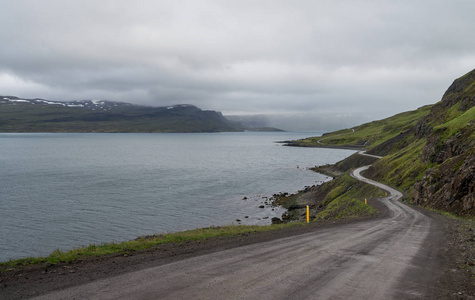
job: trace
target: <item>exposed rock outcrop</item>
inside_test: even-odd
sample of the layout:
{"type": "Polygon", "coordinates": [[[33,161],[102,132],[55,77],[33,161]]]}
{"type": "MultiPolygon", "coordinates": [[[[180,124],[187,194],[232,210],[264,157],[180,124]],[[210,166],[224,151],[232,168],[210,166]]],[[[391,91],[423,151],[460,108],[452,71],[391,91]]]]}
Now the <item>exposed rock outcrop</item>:
{"type": "Polygon", "coordinates": [[[475,69],[469,73],[454,81],[444,95],[441,101],[433,107],[429,115],[420,121],[415,128],[416,137],[425,138],[426,143],[422,151],[422,161],[430,167],[424,173],[422,179],[415,183],[412,193],[413,202],[449,211],[461,215],[475,215],[475,124],[472,109],[475,105],[475,69]],[[457,119],[458,124],[443,125],[449,122],[454,123],[455,118],[462,115],[466,117],[457,119]]]}
{"type": "Polygon", "coordinates": [[[475,215],[475,156],[473,153],[466,157],[458,156],[448,160],[436,168],[431,168],[426,171],[422,179],[417,182],[414,186],[412,194],[412,198],[417,204],[426,205],[445,210],[461,215],[475,215]]]}

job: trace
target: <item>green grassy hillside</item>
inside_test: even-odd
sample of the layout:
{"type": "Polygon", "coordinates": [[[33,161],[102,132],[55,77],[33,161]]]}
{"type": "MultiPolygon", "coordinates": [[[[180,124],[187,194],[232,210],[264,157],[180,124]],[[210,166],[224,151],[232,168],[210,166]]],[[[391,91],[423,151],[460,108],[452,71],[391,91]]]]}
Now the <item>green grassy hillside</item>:
{"type": "Polygon", "coordinates": [[[382,120],[375,121],[351,128],[325,134],[321,137],[313,137],[295,141],[296,145],[301,146],[328,146],[351,147],[370,148],[378,145],[408,130],[416,125],[421,118],[429,114],[432,105],[427,105],[416,110],[402,113],[396,115],[382,120]]]}
{"type": "Polygon", "coordinates": [[[475,69],[455,81],[448,89],[440,102],[430,106],[425,106],[413,111],[402,113],[389,118],[364,124],[353,128],[330,133],[323,136],[296,141],[290,144],[297,146],[334,147],[351,147],[357,149],[367,149],[367,153],[384,156],[367,171],[365,175],[398,188],[406,193],[406,200],[425,206],[447,211],[458,215],[475,216],[475,76],[475,69]]]}

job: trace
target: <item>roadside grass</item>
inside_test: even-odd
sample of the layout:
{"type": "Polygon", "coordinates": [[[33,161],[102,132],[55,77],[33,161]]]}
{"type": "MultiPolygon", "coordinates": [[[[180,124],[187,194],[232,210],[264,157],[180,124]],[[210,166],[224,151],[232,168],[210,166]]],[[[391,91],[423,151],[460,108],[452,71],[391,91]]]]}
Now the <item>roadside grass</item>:
{"type": "MultiPolygon", "coordinates": [[[[291,223],[275,224],[266,226],[252,225],[235,225],[201,228],[179,232],[158,235],[142,236],[130,241],[95,244],[64,251],[59,249],[52,252],[48,257],[31,257],[0,262],[0,272],[7,272],[19,267],[45,264],[50,265],[72,262],[91,257],[114,255],[127,255],[136,251],[150,249],[158,245],[169,243],[183,243],[189,241],[197,241],[220,237],[228,237],[275,230],[299,226],[305,226],[306,222],[289,222],[291,223]]],[[[348,218],[362,217],[378,213],[373,207],[364,204],[365,197],[379,197],[384,194],[381,190],[352,178],[345,174],[327,183],[331,190],[326,196],[324,201],[326,208],[318,214],[314,220],[322,220],[348,218]]]]}
{"type": "Polygon", "coordinates": [[[318,213],[315,219],[316,221],[323,220],[337,219],[359,217],[367,216],[376,214],[376,210],[372,207],[368,205],[365,205],[363,201],[356,199],[344,197],[338,197],[331,202],[322,212],[318,213]]]}
{"type": "Polygon", "coordinates": [[[471,274],[471,278],[475,281],[475,251],[474,242],[475,234],[473,233],[475,229],[475,216],[461,216],[445,211],[427,206],[423,208],[441,215],[445,217],[456,221],[454,229],[455,229],[458,242],[459,240],[460,246],[463,250],[460,256],[457,260],[459,267],[460,268],[465,270],[471,274]]]}
{"type": "Polygon", "coordinates": [[[103,256],[116,254],[123,255],[129,254],[135,251],[149,249],[155,246],[167,243],[183,243],[189,241],[207,240],[211,238],[236,236],[253,233],[269,231],[298,226],[304,226],[306,223],[294,222],[293,223],[277,224],[265,226],[251,225],[238,225],[222,226],[202,228],[173,233],[140,237],[134,240],[117,243],[116,242],[104,243],[99,245],[93,244],[87,246],[64,251],[58,249],[54,251],[47,257],[32,257],[6,261],[0,263],[0,272],[10,271],[16,267],[44,264],[52,264],[65,263],[79,260],[84,258],[96,256],[103,256]]]}
{"type": "Polygon", "coordinates": [[[433,207],[424,206],[424,208],[431,211],[439,214],[447,218],[455,220],[466,221],[470,223],[475,227],[475,217],[473,216],[462,216],[454,214],[450,212],[444,211],[440,209],[432,208],[433,207]]]}
{"type": "Polygon", "coordinates": [[[325,197],[322,203],[324,209],[316,214],[314,221],[334,219],[351,218],[369,216],[377,214],[377,210],[369,205],[365,205],[365,198],[381,197],[384,195],[383,191],[371,185],[359,181],[351,177],[347,173],[329,183],[334,186],[325,197]]]}

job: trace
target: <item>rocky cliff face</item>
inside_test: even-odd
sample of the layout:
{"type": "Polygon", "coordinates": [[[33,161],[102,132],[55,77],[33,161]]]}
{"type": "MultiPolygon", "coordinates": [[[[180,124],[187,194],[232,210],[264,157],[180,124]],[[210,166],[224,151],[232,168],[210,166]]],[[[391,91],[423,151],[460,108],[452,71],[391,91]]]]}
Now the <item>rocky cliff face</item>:
{"type": "Polygon", "coordinates": [[[448,88],[441,101],[434,106],[428,116],[419,121],[415,129],[416,138],[425,139],[426,143],[422,151],[422,160],[428,167],[421,179],[415,183],[412,193],[413,200],[418,204],[425,205],[463,215],[475,215],[475,69],[457,80],[448,88]]]}

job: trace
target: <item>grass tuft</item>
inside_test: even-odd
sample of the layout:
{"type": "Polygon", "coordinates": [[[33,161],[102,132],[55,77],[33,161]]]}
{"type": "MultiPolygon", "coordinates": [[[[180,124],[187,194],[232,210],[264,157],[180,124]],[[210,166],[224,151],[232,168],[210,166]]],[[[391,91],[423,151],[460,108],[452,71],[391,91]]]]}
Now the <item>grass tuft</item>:
{"type": "Polygon", "coordinates": [[[347,174],[344,174],[331,182],[334,186],[325,197],[322,204],[326,207],[316,215],[315,220],[317,221],[322,220],[348,218],[355,218],[373,215],[377,213],[376,209],[364,203],[364,198],[379,197],[385,195],[382,191],[374,186],[363,183],[351,177],[347,174]]]}
{"type": "Polygon", "coordinates": [[[276,230],[290,227],[306,225],[303,223],[298,223],[277,224],[265,226],[251,225],[235,225],[214,227],[202,228],[173,233],[140,237],[134,240],[117,243],[116,242],[104,243],[99,245],[93,244],[87,246],[65,251],[58,249],[54,251],[47,257],[32,257],[6,261],[0,263],[0,272],[5,272],[17,267],[44,264],[54,264],[71,262],[84,258],[95,256],[101,256],[117,254],[122,255],[136,251],[149,249],[161,244],[170,243],[183,243],[189,241],[205,240],[211,238],[237,236],[246,234],[276,230]]]}

